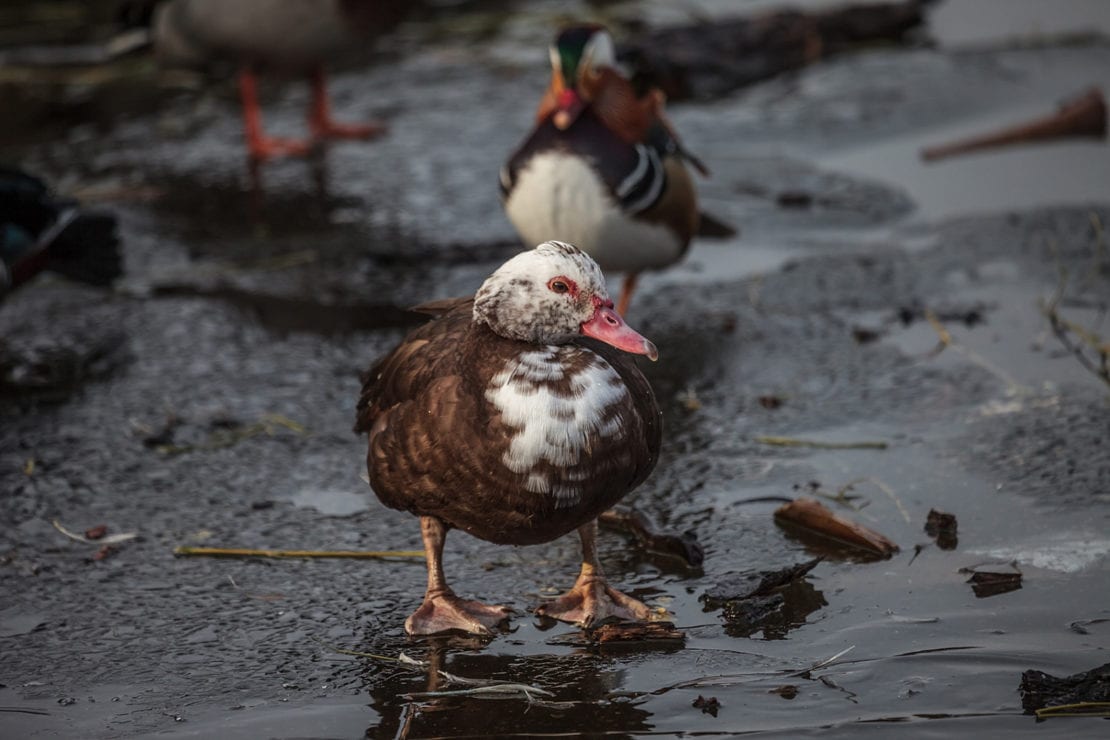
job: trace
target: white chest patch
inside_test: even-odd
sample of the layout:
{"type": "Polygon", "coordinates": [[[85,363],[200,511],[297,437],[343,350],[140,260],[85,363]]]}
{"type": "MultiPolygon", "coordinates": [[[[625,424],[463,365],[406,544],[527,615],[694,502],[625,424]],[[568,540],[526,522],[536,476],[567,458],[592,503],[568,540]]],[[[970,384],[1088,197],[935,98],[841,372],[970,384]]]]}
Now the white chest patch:
{"type": "Polygon", "coordinates": [[[596,436],[606,438],[618,434],[620,417],[609,413],[611,407],[627,398],[628,390],[614,368],[602,358],[582,348],[550,346],[522,354],[507,363],[504,369],[492,378],[485,396],[501,412],[504,423],[518,429],[501,461],[512,472],[527,474],[526,490],[554,496],[558,507],[575,505],[581,498],[580,481],[585,478],[584,472],[577,476],[572,472],[559,481],[551,481],[539,463],[563,467],[575,467],[590,450],[590,439],[596,436]],[[572,357],[577,360],[572,364],[565,361],[572,357]],[[585,365],[580,362],[583,358],[590,359],[585,365]]]}
{"type": "Polygon", "coordinates": [[[505,204],[507,215],[527,244],[537,244],[550,239],[556,239],[574,244],[589,254],[606,270],[635,271],[665,267],[677,261],[682,254],[682,247],[676,235],[664,226],[638,220],[625,214],[618,206],[598,176],[584,160],[563,153],[545,152],[534,156],[518,175],[516,184],[505,204]]]}

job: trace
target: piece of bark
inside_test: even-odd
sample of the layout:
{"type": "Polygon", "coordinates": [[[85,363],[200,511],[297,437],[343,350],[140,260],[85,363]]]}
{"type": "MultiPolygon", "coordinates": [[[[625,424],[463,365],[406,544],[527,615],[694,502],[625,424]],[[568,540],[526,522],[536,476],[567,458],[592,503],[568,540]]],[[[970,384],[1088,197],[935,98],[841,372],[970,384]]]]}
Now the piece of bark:
{"type": "Polygon", "coordinates": [[[793,525],[807,532],[870,552],[886,558],[899,551],[898,545],[884,536],[834,513],[815,499],[804,497],[779,507],[774,514],[775,521],[780,524],[793,525]]]}
{"type": "Polygon", "coordinates": [[[941,145],[926,148],[921,151],[921,158],[926,161],[935,161],[948,157],[984,149],[1018,144],[1042,142],[1061,138],[1082,137],[1104,139],[1107,131],[1107,110],[1105,100],[1099,88],[1093,88],[1062,104],[1054,114],[1003,129],[995,132],[941,145]]]}
{"type": "Polygon", "coordinates": [[[599,644],[620,642],[671,641],[683,641],[685,636],[672,622],[619,622],[617,623],[607,623],[587,631],[587,635],[591,642],[599,644]]]}
{"type": "Polygon", "coordinates": [[[958,572],[971,575],[966,582],[972,585],[973,591],[977,598],[983,598],[997,595],[1020,589],[1022,585],[1022,573],[1012,564],[995,564],[993,565],[977,566],[961,568],[958,572]]]}
{"type": "Polygon", "coordinates": [[[641,547],[652,552],[680,560],[692,567],[700,567],[704,560],[704,551],[693,531],[689,530],[680,534],[674,534],[661,531],[648,516],[631,507],[619,506],[602,513],[598,519],[600,525],[613,529],[629,532],[634,536],[641,547]]]}
{"type": "Polygon", "coordinates": [[[1036,670],[1028,670],[1023,672],[1019,688],[1025,713],[1032,714],[1046,707],[1099,702],[1110,702],[1110,662],[1088,671],[1064,677],[1058,677],[1036,670]]]}

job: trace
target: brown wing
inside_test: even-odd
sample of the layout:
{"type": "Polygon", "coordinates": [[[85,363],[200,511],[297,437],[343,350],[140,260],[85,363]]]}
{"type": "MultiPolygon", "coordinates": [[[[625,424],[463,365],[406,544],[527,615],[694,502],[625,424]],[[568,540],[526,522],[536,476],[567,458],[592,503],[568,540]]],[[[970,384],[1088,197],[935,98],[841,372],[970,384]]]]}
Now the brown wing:
{"type": "Polygon", "coordinates": [[[420,391],[446,372],[445,365],[455,358],[455,350],[471,323],[473,298],[464,298],[431,302],[415,307],[415,311],[432,314],[438,318],[410,332],[394,350],[380,359],[362,376],[363,384],[356,412],[355,433],[366,433],[371,431],[379,416],[394,405],[413,399],[420,391]]]}
{"type": "Polygon", "coordinates": [[[473,297],[456,297],[452,298],[442,299],[425,302],[412,307],[409,310],[413,312],[434,316],[441,316],[457,308],[466,307],[469,312],[473,305],[473,297]]]}

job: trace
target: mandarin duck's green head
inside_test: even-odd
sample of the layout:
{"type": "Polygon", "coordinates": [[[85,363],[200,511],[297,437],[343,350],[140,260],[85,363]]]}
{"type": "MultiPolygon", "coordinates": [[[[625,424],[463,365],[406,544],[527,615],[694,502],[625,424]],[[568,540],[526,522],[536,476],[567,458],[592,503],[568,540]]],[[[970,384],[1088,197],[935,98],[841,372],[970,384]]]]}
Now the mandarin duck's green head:
{"type": "Polygon", "coordinates": [[[564,129],[571,125],[585,106],[591,102],[601,81],[603,69],[616,69],[616,57],[612,38],[604,27],[597,25],[578,25],[565,28],[559,33],[550,49],[552,72],[552,87],[556,97],[558,108],[553,119],[557,127],[564,129]]]}

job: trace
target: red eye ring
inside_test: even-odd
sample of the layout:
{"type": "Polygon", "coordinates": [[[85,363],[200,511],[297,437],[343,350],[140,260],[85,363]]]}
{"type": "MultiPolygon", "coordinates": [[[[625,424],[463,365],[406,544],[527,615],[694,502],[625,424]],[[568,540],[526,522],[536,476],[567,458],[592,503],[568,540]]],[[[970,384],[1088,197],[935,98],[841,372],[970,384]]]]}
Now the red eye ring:
{"type": "Polygon", "coordinates": [[[568,294],[572,296],[576,295],[578,291],[577,284],[572,280],[563,276],[557,276],[548,281],[547,286],[552,292],[559,294],[568,294]]]}

